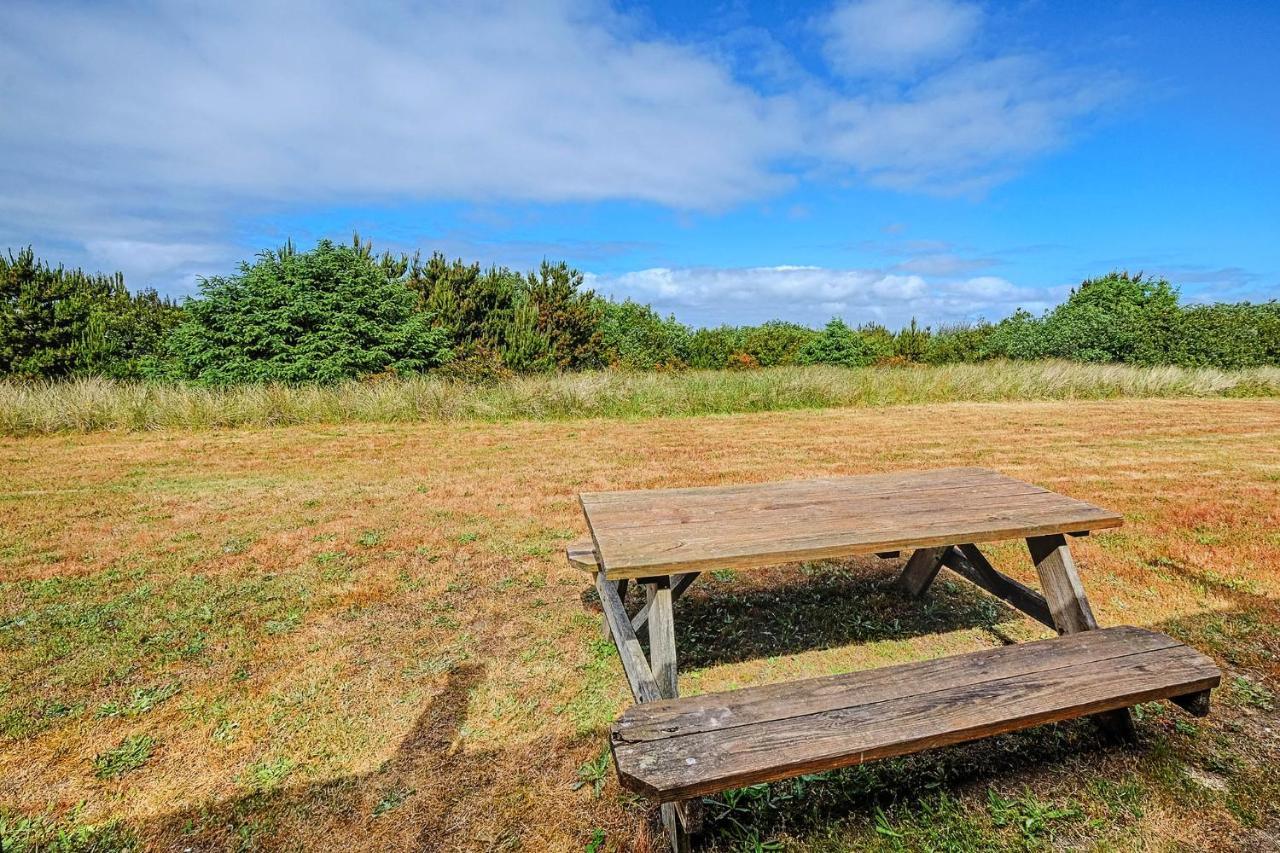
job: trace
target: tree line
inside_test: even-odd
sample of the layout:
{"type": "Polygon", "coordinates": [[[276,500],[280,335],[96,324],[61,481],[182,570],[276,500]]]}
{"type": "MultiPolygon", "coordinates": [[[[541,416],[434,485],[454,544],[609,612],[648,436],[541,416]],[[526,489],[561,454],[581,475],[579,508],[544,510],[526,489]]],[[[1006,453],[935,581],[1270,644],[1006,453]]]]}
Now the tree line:
{"type": "Polygon", "coordinates": [[[584,287],[583,275],[566,264],[546,262],[526,273],[433,256],[379,254],[357,236],[347,245],[324,240],[306,252],[289,243],[243,264],[235,274],[202,279],[197,297],[178,304],[147,289],[130,294],[120,273],[105,275],[52,266],[27,249],[0,257],[0,373],[19,379],[85,376],[184,381],[213,385],[258,382],[302,383],[432,372],[470,381],[489,381],[523,373],[609,368],[644,370],[714,369],[816,364],[855,366],[1058,358],[1078,361],[1236,368],[1280,364],[1280,302],[1185,305],[1167,280],[1119,271],[1080,283],[1064,303],[1038,317],[1021,310],[1005,320],[923,327],[914,322],[896,332],[874,322],[853,326],[836,317],[819,330],[790,322],[694,329],[633,300],[611,301],[584,287]]]}

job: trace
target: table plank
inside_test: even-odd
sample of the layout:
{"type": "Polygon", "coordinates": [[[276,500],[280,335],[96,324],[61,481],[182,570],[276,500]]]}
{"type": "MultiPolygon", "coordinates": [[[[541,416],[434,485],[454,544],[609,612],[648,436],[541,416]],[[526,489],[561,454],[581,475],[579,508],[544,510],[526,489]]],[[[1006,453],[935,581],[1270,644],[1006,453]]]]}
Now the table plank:
{"type": "Polygon", "coordinates": [[[748,568],[885,551],[1087,531],[1119,526],[1123,519],[1114,512],[982,468],[954,468],[893,474],[824,478],[746,485],[581,494],[581,503],[607,574],[615,579],[727,568],[748,568]]]}
{"type": "Polygon", "coordinates": [[[696,796],[734,787],[836,768],[1159,699],[1200,694],[1218,685],[1221,675],[1211,659],[1158,633],[1129,629],[1108,629],[970,655],[787,684],[784,698],[771,688],[747,688],[694,701],[661,702],[632,707],[613,730],[612,747],[622,786],[661,801],[696,796]]]}

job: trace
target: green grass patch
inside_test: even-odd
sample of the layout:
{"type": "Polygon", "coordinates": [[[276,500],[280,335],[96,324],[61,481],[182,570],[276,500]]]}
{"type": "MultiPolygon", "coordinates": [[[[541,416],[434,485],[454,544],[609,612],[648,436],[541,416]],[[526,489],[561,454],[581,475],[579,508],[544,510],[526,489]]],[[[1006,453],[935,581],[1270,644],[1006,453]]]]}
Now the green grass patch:
{"type": "Polygon", "coordinates": [[[157,744],[153,738],[143,733],[124,738],[117,747],[98,754],[93,759],[94,775],[100,779],[113,779],[143,766],[151,756],[157,744]]]}

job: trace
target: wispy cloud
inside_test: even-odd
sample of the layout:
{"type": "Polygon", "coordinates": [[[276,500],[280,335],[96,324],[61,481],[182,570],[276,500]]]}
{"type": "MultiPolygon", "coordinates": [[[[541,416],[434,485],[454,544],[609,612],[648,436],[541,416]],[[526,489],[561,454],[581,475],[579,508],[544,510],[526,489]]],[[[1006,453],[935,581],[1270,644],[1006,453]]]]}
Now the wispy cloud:
{"type": "Polygon", "coordinates": [[[909,73],[926,64],[954,56],[967,46],[978,31],[982,16],[981,10],[975,4],[946,0],[859,0],[840,4],[821,20],[819,27],[825,38],[825,51],[829,63],[842,74],[853,77],[864,77],[884,74],[899,75],[909,73]]]}
{"type": "Polygon", "coordinates": [[[810,266],[776,266],[748,268],[653,268],[617,275],[591,277],[591,286],[615,298],[631,298],[651,303],[661,312],[673,312],[686,321],[701,324],[719,324],[727,315],[755,322],[782,317],[812,324],[823,323],[833,315],[841,315],[851,322],[879,321],[897,327],[914,317],[925,323],[953,322],[961,319],[1000,318],[1020,306],[1037,311],[1055,302],[1059,295],[1055,289],[1023,289],[998,276],[956,277],[907,274],[881,269],[833,269],[810,266]]]}

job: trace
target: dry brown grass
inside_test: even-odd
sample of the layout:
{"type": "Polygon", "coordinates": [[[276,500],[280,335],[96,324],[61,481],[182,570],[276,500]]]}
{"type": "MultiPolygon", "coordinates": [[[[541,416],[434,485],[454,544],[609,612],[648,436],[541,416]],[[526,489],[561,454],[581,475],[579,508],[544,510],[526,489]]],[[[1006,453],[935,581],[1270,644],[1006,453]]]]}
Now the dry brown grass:
{"type": "MultiPolygon", "coordinates": [[[[877,770],[889,798],[847,793],[849,778],[830,783],[827,813],[770,804],[748,826],[804,850],[895,842],[874,828],[877,803],[908,841],[943,825],[1003,844],[1024,840],[994,818],[986,789],[1078,804],[1084,817],[1056,819],[1058,842],[1127,847],[1238,847],[1276,838],[1280,715],[1264,707],[1280,673],[1280,402],[1265,399],[968,404],[647,420],[377,425],[0,439],[0,687],[0,799],[11,831],[18,813],[59,819],[82,801],[81,824],[113,820],[155,849],[581,849],[599,827],[613,849],[655,849],[647,809],[608,780],[600,798],[570,785],[604,746],[603,726],[628,700],[618,665],[600,636],[585,578],[565,565],[560,550],[584,529],[574,495],[581,490],[703,484],[979,464],[1123,511],[1128,526],[1074,546],[1100,622],[1151,625],[1182,634],[1221,662],[1226,685],[1209,720],[1190,729],[1172,712],[1143,715],[1141,750],[1103,750],[1077,725],[877,770]],[[91,760],[138,733],[157,741],[145,764],[116,778],[98,779],[91,760]],[[954,800],[924,825],[916,789],[939,778],[954,800]],[[1137,789],[1141,808],[1113,807],[1096,782],[1137,789]],[[1221,792],[1187,780],[1188,767],[1223,783],[1221,792]],[[179,692],[148,707],[147,696],[177,682],[179,692]]],[[[959,583],[941,588],[924,612],[877,589],[894,567],[872,561],[707,577],[676,610],[690,691],[938,655],[1040,634],[1035,625],[991,605],[959,583]],[[775,612],[779,629],[763,637],[748,631],[747,613],[775,612]]],[[[1033,581],[1027,558],[1009,546],[992,552],[1011,574],[1033,581]]],[[[731,847],[739,831],[722,821],[711,843],[731,847]]]]}

